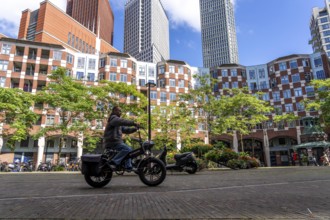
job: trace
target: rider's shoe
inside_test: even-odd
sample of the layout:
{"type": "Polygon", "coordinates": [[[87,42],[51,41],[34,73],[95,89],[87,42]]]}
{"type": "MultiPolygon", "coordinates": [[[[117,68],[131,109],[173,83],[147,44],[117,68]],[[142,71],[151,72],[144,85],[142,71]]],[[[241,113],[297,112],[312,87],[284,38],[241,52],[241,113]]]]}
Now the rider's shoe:
{"type": "Polygon", "coordinates": [[[133,172],[131,171],[136,172],[137,170],[137,168],[133,167],[129,167],[131,168],[126,168],[125,171],[128,172],[133,172]]]}

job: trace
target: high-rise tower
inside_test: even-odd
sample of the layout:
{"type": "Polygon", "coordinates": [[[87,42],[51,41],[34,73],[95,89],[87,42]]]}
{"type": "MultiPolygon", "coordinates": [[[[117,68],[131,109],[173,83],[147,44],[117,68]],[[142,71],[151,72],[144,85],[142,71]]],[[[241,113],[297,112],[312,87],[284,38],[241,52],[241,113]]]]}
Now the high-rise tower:
{"type": "Polygon", "coordinates": [[[311,37],[312,37],[309,43],[312,45],[314,53],[315,52],[326,52],[329,58],[330,56],[330,15],[329,17],[330,9],[330,5],[329,7],[330,2],[329,0],[325,0],[325,5],[327,5],[323,8],[319,8],[317,7],[313,8],[310,24],[311,37]]]}
{"type": "Polygon", "coordinates": [[[127,0],[125,7],[125,18],[124,41],[124,52],[128,53],[140,61],[151,62],[155,63],[169,59],[169,22],[161,1],[162,0],[127,0]]]}
{"type": "Polygon", "coordinates": [[[201,31],[202,37],[203,57],[203,61],[204,67],[212,67],[219,66],[222,64],[237,63],[239,62],[238,53],[238,48],[237,43],[235,22],[234,11],[232,0],[200,0],[201,31]]]}
{"type": "Polygon", "coordinates": [[[108,0],[67,0],[67,4],[66,13],[90,30],[96,34],[99,34],[99,37],[103,39],[112,45],[113,45],[114,20],[114,16],[109,2],[108,0]]]}

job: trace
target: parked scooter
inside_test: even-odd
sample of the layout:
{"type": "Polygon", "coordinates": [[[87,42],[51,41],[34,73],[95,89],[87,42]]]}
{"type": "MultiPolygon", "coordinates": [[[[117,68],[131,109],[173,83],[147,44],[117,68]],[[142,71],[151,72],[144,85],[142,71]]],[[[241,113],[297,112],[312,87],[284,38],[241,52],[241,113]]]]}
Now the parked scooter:
{"type": "Polygon", "coordinates": [[[16,161],[13,162],[15,163],[11,163],[7,164],[7,166],[5,168],[5,172],[20,172],[20,163],[17,159],[16,161]]]}
{"type": "Polygon", "coordinates": [[[49,162],[43,163],[42,161],[39,165],[37,170],[40,171],[52,171],[54,169],[51,163],[52,162],[47,161],[49,162]]]}
{"type": "Polygon", "coordinates": [[[167,150],[166,146],[164,146],[164,148],[162,152],[158,155],[156,157],[163,161],[166,166],[166,170],[177,171],[182,172],[182,171],[186,172],[190,174],[195,174],[197,171],[198,167],[197,163],[193,154],[193,152],[186,152],[182,154],[178,154],[174,155],[175,163],[176,164],[167,164],[166,160],[167,150]]]}
{"type": "Polygon", "coordinates": [[[28,160],[30,161],[21,163],[20,170],[22,172],[32,172],[34,170],[33,167],[33,160],[28,160]]]}

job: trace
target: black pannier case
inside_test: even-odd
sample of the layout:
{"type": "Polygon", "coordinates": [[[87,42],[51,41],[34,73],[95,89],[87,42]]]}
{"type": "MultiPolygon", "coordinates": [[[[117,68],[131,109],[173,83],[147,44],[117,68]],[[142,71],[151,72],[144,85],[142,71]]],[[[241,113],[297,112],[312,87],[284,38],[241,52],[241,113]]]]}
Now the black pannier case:
{"type": "Polygon", "coordinates": [[[81,173],[83,174],[87,174],[91,176],[97,176],[99,175],[101,171],[100,167],[102,166],[102,162],[101,158],[102,154],[90,154],[86,155],[82,155],[81,157],[82,165],[81,173]]]}

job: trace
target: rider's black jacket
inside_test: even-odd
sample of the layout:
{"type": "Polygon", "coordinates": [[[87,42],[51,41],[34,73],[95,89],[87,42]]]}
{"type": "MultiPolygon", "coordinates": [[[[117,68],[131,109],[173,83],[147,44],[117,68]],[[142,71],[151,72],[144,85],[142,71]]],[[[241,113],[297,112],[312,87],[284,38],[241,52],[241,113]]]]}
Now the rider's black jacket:
{"type": "Polygon", "coordinates": [[[118,144],[123,143],[122,134],[122,133],[129,134],[133,133],[133,132],[137,131],[137,128],[133,127],[135,128],[125,127],[126,126],[136,126],[136,122],[135,124],[134,121],[121,118],[116,115],[111,115],[108,120],[104,133],[103,144],[105,148],[112,148],[116,146],[118,144]]]}

